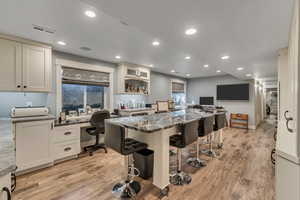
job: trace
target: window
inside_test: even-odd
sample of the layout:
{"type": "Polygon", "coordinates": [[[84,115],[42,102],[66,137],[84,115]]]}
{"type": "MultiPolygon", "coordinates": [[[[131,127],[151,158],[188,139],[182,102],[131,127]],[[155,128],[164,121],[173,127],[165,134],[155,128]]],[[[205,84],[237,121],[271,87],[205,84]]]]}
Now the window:
{"type": "Polygon", "coordinates": [[[104,87],[102,86],[85,85],[73,84],[63,83],[62,86],[62,110],[68,114],[69,111],[73,110],[78,111],[78,109],[82,108],[86,108],[87,104],[93,108],[97,108],[102,109],[104,108],[104,87]]]}

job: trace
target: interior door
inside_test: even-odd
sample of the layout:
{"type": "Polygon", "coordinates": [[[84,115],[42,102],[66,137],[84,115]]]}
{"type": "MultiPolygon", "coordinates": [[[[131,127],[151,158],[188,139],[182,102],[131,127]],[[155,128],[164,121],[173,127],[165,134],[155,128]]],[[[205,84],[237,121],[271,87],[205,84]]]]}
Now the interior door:
{"type": "Polygon", "coordinates": [[[23,90],[25,91],[40,92],[49,92],[51,88],[50,89],[51,81],[50,79],[51,75],[51,49],[29,45],[22,44],[23,56],[23,90]]]}
{"type": "Polygon", "coordinates": [[[0,39],[0,90],[3,91],[20,91],[22,86],[22,65],[21,60],[22,56],[21,51],[21,44],[13,41],[2,39],[0,39]]]}
{"type": "Polygon", "coordinates": [[[298,74],[299,46],[299,7],[298,3],[296,4],[290,32],[289,42],[289,46],[288,50],[281,51],[279,59],[279,73],[280,97],[279,116],[277,148],[280,152],[286,154],[290,159],[298,160],[299,156],[299,138],[297,130],[298,110],[298,87],[299,83],[298,74]]]}

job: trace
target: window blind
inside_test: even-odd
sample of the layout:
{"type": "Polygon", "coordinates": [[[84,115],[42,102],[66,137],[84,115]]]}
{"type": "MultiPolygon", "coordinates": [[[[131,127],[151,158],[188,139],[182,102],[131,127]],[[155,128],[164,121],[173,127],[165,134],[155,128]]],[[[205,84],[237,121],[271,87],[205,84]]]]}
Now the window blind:
{"type": "Polygon", "coordinates": [[[93,71],[78,69],[71,68],[67,67],[62,67],[63,72],[62,73],[62,82],[65,83],[72,84],[91,85],[96,85],[100,86],[109,87],[110,84],[109,79],[109,73],[93,71]]]}

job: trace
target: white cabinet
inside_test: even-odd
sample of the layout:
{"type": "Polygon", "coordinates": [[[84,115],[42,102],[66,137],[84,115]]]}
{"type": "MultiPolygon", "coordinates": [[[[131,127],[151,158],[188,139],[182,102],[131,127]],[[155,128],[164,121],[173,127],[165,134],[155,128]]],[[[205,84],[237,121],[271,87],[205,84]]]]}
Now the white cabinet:
{"type": "Polygon", "coordinates": [[[9,200],[9,196],[11,196],[10,192],[11,188],[11,175],[9,172],[8,174],[0,177],[0,200],[9,200]]]}
{"type": "Polygon", "coordinates": [[[23,67],[23,90],[25,91],[40,92],[47,92],[51,90],[51,50],[46,48],[23,44],[22,47],[23,57],[22,61],[23,67]]]}
{"type": "Polygon", "coordinates": [[[22,56],[21,51],[22,53],[22,45],[19,43],[12,41],[1,39],[0,40],[0,90],[3,91],[21,91],[22,81],[22,65],[21,60],[22,56]]]}
{"type": "Polygon", "coordinates": [[[80,130],[81,132],[80,126],[76,125],[68,125],[66,126],[59,126],[54,128],[52,142],[52,155],[54,160],[57,161],[65,159],[72,156],[76,156],[80,153],[81,149],[80,144],[80,130]]]}
{"type": "Polygon", "coordinates": [[[53,127],[53,120],[45,120],[43,121],[36,121],[30,122],[16,123],[15,131],[16,149],[16,164],[18,167],[18,172],[38,167],[44,165],[51,164],[53,161],[51,154],[51,142],[53,127]]]}
{"type": "Polygon", "coordinates": [[[139,65],[128,63],[122,63],[118,68],[118,93],[121,94],[138,94],[149,95],[150,93],[150,69],[139,65]]]}
{"type": "Polygon", "coordinates": [[[37,45],[39,44],[28,44],[24,43],[24,40],[20,41],[16,41],[8,39],[2,38],[0,34],[0,91],[12,91],[35,92],[51,92],[51,63],[52,51],[50,47],[42,46],[37,45]]]}

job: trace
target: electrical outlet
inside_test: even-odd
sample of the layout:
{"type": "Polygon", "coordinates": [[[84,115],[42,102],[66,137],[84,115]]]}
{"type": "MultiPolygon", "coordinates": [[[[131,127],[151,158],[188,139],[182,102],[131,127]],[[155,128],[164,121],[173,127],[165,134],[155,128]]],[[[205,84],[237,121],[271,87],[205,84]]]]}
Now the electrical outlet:
{"type": "Polygon", "coordinates": [[[32,107],[32,103],[33,102],[29,101],[27,102],[26,103],[27,108],[28,107],[32,107]]]}

